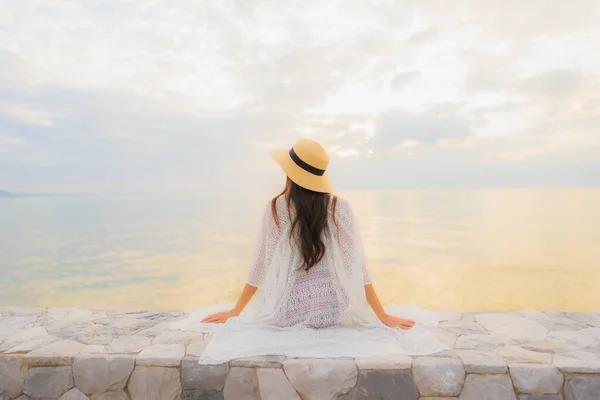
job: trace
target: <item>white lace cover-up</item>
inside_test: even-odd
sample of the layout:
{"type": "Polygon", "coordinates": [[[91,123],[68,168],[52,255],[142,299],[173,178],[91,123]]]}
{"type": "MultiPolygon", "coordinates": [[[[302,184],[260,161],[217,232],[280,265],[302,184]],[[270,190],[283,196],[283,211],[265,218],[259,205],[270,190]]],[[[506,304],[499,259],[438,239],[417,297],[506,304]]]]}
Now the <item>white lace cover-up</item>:
{"type": "Polygon", "coordinates": [[[192,329],[215,333],[200,359],[201,364],[219,364],[238,358],[262,355],[282,355],[292,357],[360,357],[391,354],[426,355],[448,349],[427,327],[438,325],[434,314],[418,308],[397,308],[393,310],[404,314],[399,316],[415,319],[418,323],[413,329],[406,331],[396,328],[388,328],[379,321],[366,300],[364,285],[372,282],[355,218],[349,202],[339,198],[335,210],[335,220],[330,206],[328,228],[323,235],[326,250],[323,259],[308,271],[302,270],[302,257],[294,238],[290,239],[290,214],[284,197],[280,197],[276,204],[279,226],[274,220],[269,203],[265,208],[254,260],[246,282],[257,288],[254,298],[239,317],[232,318],[224,324],[199,324],[203,315],[226,309],[231,305],[221,305],[192,314],[188,319],[177,323],[179,328],[192,329]]]}

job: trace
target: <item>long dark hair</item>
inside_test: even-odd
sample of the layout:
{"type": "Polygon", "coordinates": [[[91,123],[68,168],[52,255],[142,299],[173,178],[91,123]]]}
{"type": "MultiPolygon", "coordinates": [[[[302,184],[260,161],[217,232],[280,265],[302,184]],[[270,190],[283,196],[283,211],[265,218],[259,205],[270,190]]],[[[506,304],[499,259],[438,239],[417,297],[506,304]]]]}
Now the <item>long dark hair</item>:
{"type": "Polygon", "coordinates": [[[278,197],[284,196],[291,216],[290,243],[294,237],[294,233],[297,232],[297,243],[300,248],[303,260],[302,268],[307,271],[322,260],[326,251],[322,236],[325,231],[330,228],[328,225],[328,215],[330,203],[332,202],[333,218],[335,224],[335,210],[337,203],[337,197],[329,194],[316,192],[303,188],[287,178],[286,184],[284,190],[272,200],[271,204],[272,214],[278,227],[280,223],[277,213],[276,204],[278,197]]]}

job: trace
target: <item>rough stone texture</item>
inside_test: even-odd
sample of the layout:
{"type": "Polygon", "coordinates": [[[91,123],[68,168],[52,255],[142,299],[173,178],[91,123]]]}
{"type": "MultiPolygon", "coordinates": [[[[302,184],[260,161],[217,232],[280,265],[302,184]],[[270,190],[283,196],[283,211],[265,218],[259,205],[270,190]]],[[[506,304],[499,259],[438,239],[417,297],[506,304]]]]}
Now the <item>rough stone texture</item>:
{"type": "Polygon", "coordinates": [[[451,332],[441,329],[432,329],[432,331],[436,337],[450,348],[454,349],[457,338],[457,335],[451,332]]]}
{"type": "Polygon", "coordinates": [[[567,377],[565,385],[565,390],[566,400],[596,400],[600,399],[600,377],[596,376],[575,376],[573,377],[567,377]]]}
{"type": "Polygon", "coordinates": [[[460,398],[456,397],[419,397],[419,400],[457,400],[460,398]]]}
{"type": "Polygon", "coordinates": [[[281,368],[285,360],[285,356],[257,356],[253,357],[232,360],[230,364],[233,367],[240,367],[263,368],[281,368]]]}
{"type": "Polygon", "coordinates": [[[347,359],[289,359],[284,362],[284,371],[293,387],[303,396],[313,400],[329,400],[334,399],[339,395],[347,393],[350,389],[356,385],[357,379],[357,367],[353,360],[347,359]]]}
{"type": "Polygon", "coordinates": [[[465,375],[465,371],[461,362],[453,359],[427,358],[416,359],[413,365],[413,372],[415,381],[421,396],[456,396],[460,394],[462,388],[465,375]]]}
{"type": "Polygon", "coordinates": [[[262,400],[278,400],[282,399],[291,400],[300,400],[298,393],[293,388],[284,373],[281,369],[268,368],[259,368],[257,371],[259,386],[259,392],[262,400]]]}
{"type": "Polygon", "coordinates": [[[198,362],[198,358],[192,357],[186,357],[182,360],[181,367],[181,374],[182,386],[184,390],[198,390],[207,392],[212,391],[221,391],[224,386],[226,378],[229,372],[229,367],[227,364],[219,365],[200,365],[198,362]]]}
{"type": "Polygon", "coordinates": [[[584,313],[577,312],[575,313],[567,313],[566,315],[570,318],[588,325],[600,328],[600,312],[596,312],[584,313]]]}
{"type": "Polygon", "coordinates": [[[56,342],[60,341],[62,339],[50,335],[40,336],[40,337],[28,340],[15,346],[8,349],[5,353],[10,354],[23,354],[31,352],[35,350],[56,342]]]}
{"type": "MultiPolygon", "coordinates": [[[[388,382],[373,385],[370,396],[385,398],[386,394],[374,394],[374,390],[384,390],[397,372],[410,374],[411,361],[414,365],[415,384],[420,387],[417,377],[423,363],[447,363],[447,369],[430,367],[436,373],[452,375],[452,370],[462,361],[468,374],[483,374],[467,380],[485,378],[489,383],[507,376],[507,363],[511,364],[511,373],[521,400],[556,400],[564,395],[566,400],[572,400],[575,395],[600,400],[600,395],[595,393],[600,377],[600,313],[570,313],[546,311],[525,311],[506,313],[475,313],[439,312],[440,325],[431,331],[449,346],[449,350],[426,357],[386,356],[341,360],[285,360],[284,356],[263,356],[232,360],[229,366],[202,366],[197,363],[212,335],[186,330],[186,325],[176,321],[185,314],[178,312],[124,310],[114,311],[51,308],[45,309],[0,308],[0,399],[36,400],[42,398],[22,394],[24,390],[33,390],[33,380],[44,381],[43,374],[52,382],[48,391],[68,381],[70,370],[75,384],[82,383],[76,390],[70,387],[54,399],[68,395],[80,398],[79,392],[92,399],[120,400],[127,399],[128,394],[124,387],[131,378],[137,354],[139,370],[156,365],[158,371],[177,371],[181,357],[181,383],[189,386],[180,394],[183,399],[223,399],[227,375],[231,366],[232,374],[229,381],[233,382],[237,372],[252,369],[258,376],[258,389],[264,396],[282,396],[294,399],[302,397],[294,389],[281,368],[290,371],[289,363],[296,364],[296,388],[318,381],[318,374],[331,375],[336,383],[315,398],[341,397],[345,399],[368,396],[362,380],[388,382]],[[339,361],[350,369],[350,378],[362,383],[351,389],[345,386],[345,377],[336,369],[323,367],[339,361]],[[564,388],[559,388],[563,373],[569,379],[564,388]]],[[[507,397],[499,384],[485,393],[485,400],[507,397]]],[[[457,394],[422,394],[419,399],[453,397],[457,394]]],[[[319,388],[314,385],[303,396],[308,400],[319,388]]],[[[161,379],[145,378],[151,386],[161,379]]],[[[227,391],[233,393],[235,384],[229,383],[227,391]]],[[[445,375],[438,383],[447,384],[445,375]]],[[[138,381],[144,381],[141,371],[138,381]]]]}
{"type": "Polygon", "coordinates": [[[552,340],[561,344],[568,350],[574,350],[582,348],[598,348],[599,342],[594,337],[586,335],[576,331],[553,331],[548,334],[548,339],[552,340]]]}
{"type": "Polygon", "coordinates": [[[545,340],[541,341],[537,341],[524,344],[521,347],[527,350],[543,353],[558,353],[563,352],[567,350],[566,346],[562,343],[550,340],[545,340]]]}
{"type": "Polygon", "coordinates": [[[89,345],[79,354],[102,354],[106,352],[106,347],[103,345],[89,345]]]}
{"type": "Polygon", "coordinates": [[[565,354],[558,354],[555,356],[553,364],[566,373],[591,373],[600,374],[600,357],[588,352],[578,351],[565,354]]]}
{"type": "Polygon", "coordinates": [[[122,355],[84,355],[76,358],[73,365],[74,380],[77,387],[87,394],[95,394],[123,389],[134,368],[135,360],[134,356],[122,355]]]}
{"type": "Polygon", "coordinates": [[[529,363],[550,364],[552,361],[552,357],[550,354],[542,353],[535,352],[528,350],[515,346],[506,346],[498,351],[498,355],[502,357],[506,362],[510,364],[515,363],[529,363]]]}
{"type": "Polygon", "coordinates": [[[189,344],[186,348],[186,355],[196,357],[200,357],[203,353],[207,346],[208,342],[196,342],[189,344]]]}
{"type": "Polygon", "coordinates": [[[13,356],[0,356],[0,395],[4,395],[12,398],[17,396],[22,392],[24,385],[26,371],[21,357],[13,356]]]}
{"type": "Polygon", "coordinates": [[[484,352],[469,350],[463,350],[458,352],[460,358],[462,359],[465,370],[467,373],[488,374],[503,374],[508,372],[508,368],[506,362],[500,357],[491,352],[484,352]]]}
{"type": "Polygon", "coordinates": [[[89,400],[89,398],[77,388],[73,388],[66,393],[62,396],[61,396],[59,400],[89,400]]]}
{"type": "Polygon", "coordinates": [[[24,394],[34,398],[57,398],[71,389],[74,385],[72,370],[71,366],[61,366],[57,367],[36,367],[29,369],[26,376],[24,390],[24,394]]]}
{"type": "Polygon", "coordinates": [[[145,349],[137,355],[136,362],[138,365],[155,366],[176,367],[180,365],[181,361],[185,354],[185,347],[181,344],[160,344],[158,345],[153,345],[145,349]]]}
{"type": "Polygon", "coordinates": [[[56,342],[33,351],[25,356],[26,363],[30,366],[51,366],[70,365],[73,363],[74,357],[84,349],[85,349],[86,345],[69,340],[65,340],[56,342]]]}
{"type": "Polygon", "coordinates": [[[459,400],[459,398],[457,397],[419,397],[419,400],[459,400]]]}
{"type": "Polygon", "coordinates": [[[25,342],[49,335],[45,327],[35,327],[14,334],[6,338],[0,346],[0,352],[5,352],[11,348],[25,342]]]}
{"type": "Polygon", "coordinates": [[[95,325],[104,325],[107,330],[114,336],[133,335],[142,330],[147,329],[156,325],[158,321],[130,318],[120,318],[110,317],[108,318],[95,321],[95,325]]]}
{"type": "Polygon", "coordinates": [[[465,382],[463,390],[459,397],[460,400],[516,400],[516,397],[510,377],[507,375],[468,375],[465,382]]]}
{"type": "Polygon", "coordinates": [[[491,350],[506,346],[511,344],[514,342],[509,338],[504,336],[494,335],[464,335],[458,338],[455,345],[456,349],[481,350],[491,350]]]}
{"type": "Polygon", "coordinates": [[[184,400],[224,400],[223,392],[221,391],[203,392],[205,391],[183,391],[181,399],[184,400]]]}
{"type": "Polygon", "coordinates": [[[138,353],[150,345],[150,338],[143,336],[123,336],[115,339],[110,342],[108,346],[108,352],[115,353],[138,353]]]}
{"type": "Polygon", "coordinates": [[[379,356],[359,358],[355,360],[359,369],[370,370],[399,370],[410,369],[412,365],[412,359],[410,356],[400,355],[391,355],[387,356],[379,356]]]}
{"type": "Polygon", "coordinates": [[[223,393],[225,400],[261,400],[259,392],[258,381],[256,370],[254,368],[232,367],[224,385],[223,393]]]}
{"type": "Polygon", "coordinates": [[[176,344],[189,345],[190,343],[203,340],[203,333],[190,331],[185,331],[181,332],[176,331],[172,332],[167,332],[155,337],[152,341],[152,345],[163,344],[176,344]]]}
{"type": "Polygon", "coordinates": [[[128,388],[132,400],[171,400],[178,399],[181,394],[181,386],[179,370],[175,368],[153,367],[137,366],[134,371],[129,381],[128,388]]]}
{"type": "Polygon", "coordinates": [[[462,312],[450,310],[445,310],[443,311],[437,311],[436,313],[438,320],[438,322],[442,322],[452,320],[461,320],[463,316],[462,312]]]}
{"type": "Polygon", "coordinates": [[[560,317],[548,318],[535,320],[540,324],[550,331],[576,331],[582,329],[588,328],[588,325],[574,320],[569,318],[560,317]]]}
{"type": "Polygon", "coordinates": [[[360,371],[357,384],[346,396],[342,397],[343,400],[373,399],[388,400],[394,400],[400,398],[400,393],[403,400],[415,400],[419,399],[419,393],[412,375],[410,371],[404,370],[388,371],[365,370],[360,371]]]}
{"type": "Polygon", "coordinates": [[[489,334],[481,325],[474,321],[465,320],[463,316],[463,320],[452,320],[439,323],[439,327],[443,329],[456,335],[482,334],[489,334]]]}
{"type": "Polygon", "coordinates": [[[92,395],[91,400],[129,400],[129,396],[127,394],[124,390],[120,390],[116,391],[113,391],[100,394],[96,394],[92,395]]]}
{"type": "Polygon", "coordinates": [[[490,334],[504,336],[520,342],[527,342],[545,339],[548,333],[548,329],[536,321],[518,316],[505,313],[483,313],[476,315],[476,321],[482,325],[490,334]]]}
{"type": "Polygon", "coordinates": [[[514,386],[520,393],[540,395],[547,394],[558,394],[563,386],[564,378],[560,371],[555,367],[543,365],[521,364],[513,364],[509,366],[514,386]]]}

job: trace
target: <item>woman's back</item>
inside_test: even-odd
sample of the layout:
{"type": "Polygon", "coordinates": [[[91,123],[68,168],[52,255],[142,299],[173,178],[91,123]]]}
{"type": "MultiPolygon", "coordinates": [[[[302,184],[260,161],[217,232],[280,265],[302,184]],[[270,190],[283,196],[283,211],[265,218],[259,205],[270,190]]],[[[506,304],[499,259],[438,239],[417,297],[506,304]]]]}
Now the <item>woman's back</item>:
{"type": "MultiPolygon", "coordinates": [[[[300,244],[299,224],[292,224],[297,215],[292,203],[288,203],[286,196],[279,196],[273,203],[268,205],[265,210],[261,235],[265,241],[259,241],[256,252],[257,256],[248,278],[248,283],[258,287],[262,286],[269,290],[280,287],[282,291],[275,309],[274,322],[278,325],[284,327],[296,325],[305,325],[311,327],[325,327],[340,323],[348,306],[348,295],[336,272],[335,264],[336,258],[349,268],[355,264],[352,259],[356,254],[352,231],[355,229],[351,207],[344,199],[328,197],[327,222],[321,233],[321,239],[325,249],[323,256],[317,263],[307,269],[300,244]],[[271,283],[264,285],[268,269],[272,268],[277,272],[272,274],[271,283]]],[[[366,265],[362,265],[363,269],[364,284],[369,284],[371,279],[366,265]]]]}

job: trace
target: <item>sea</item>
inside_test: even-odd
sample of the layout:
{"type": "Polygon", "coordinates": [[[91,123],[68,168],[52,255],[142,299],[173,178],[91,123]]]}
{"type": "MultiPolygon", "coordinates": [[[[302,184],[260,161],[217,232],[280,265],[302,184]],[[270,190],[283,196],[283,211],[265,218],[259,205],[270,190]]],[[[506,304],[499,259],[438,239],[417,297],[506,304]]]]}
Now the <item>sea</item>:
{"type": "MultiPolygon", "coordinates": [[[[0,199],[0,306],[45,307],[74,307],[120,309],[196,309],[224,302],[234,302],[242,289],[252,258],[266,196],[168,195],[9,197],[0,199]]],[[[430,191],[361,191],[340,193],[354,208],[378,295],[384,304],[417,305],[436,310],[491,311],[535,310],[583,311],[600,309],[600,188],[567,189],[505,189],[430,191]]]]}

